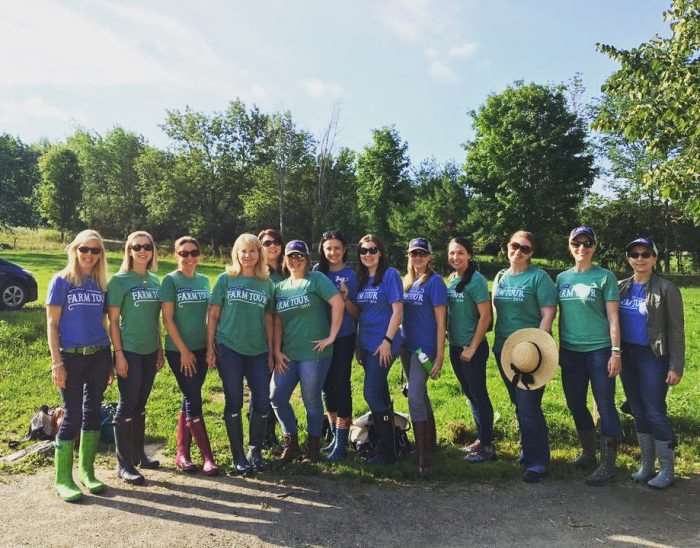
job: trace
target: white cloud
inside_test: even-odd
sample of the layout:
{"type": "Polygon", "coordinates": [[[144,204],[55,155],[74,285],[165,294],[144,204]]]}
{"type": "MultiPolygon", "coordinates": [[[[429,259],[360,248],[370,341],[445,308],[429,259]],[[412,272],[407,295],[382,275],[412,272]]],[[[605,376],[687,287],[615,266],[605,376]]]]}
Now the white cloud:
{"type": "Polygon", "coordinates": [[[432,17],[431,0],[380,0],[377,5],[379,16],[383,23],[390,31],[403,40],[413,42],[423,39],[433,31],[435,26],[438,22],[432,17]]]}
{"type": "Polygon", "coordinates": [[[469,42],[464,42],[463,44],[456,46],[451,47],[448,51],[448,56],[454,58],[467,58],[471,57],[475,54],[478,49],[478,44],[469,42]]]}
{"type": "Polygon", "coordinates": [[[318,78],[311,78],[300,81],[300,84],[305,93],[309,96],[316,99],[325,98],[337,99],[339,97],[344,93],[343,87],[337,83],[324,81],[318,78]]]}
{"type": "Polygon", "coordinates": [[[424,49],[424,53],[427,59],[434,59],[438,57],[439,53],[437,49],[432,47],[431,47],[424,49]]]}
{"type": "Polygon", "coordinates": [[[444,82],[454,82],[456,79],[456,75],[453,70],[449,65],[442,61],[438,60],[434,60],[430,65],[430,73],[432,78],[437,81],[444,82]]]}
{"type": "Polygon", "coordinates": [[[32,96],[16,101],[11,101],[5,100],[0,103],[0,117],[3,119],[13,119],[20,120],[24,118],[37,119],[46,119],[55,120],[61,122],[72,122],[78,125],[86,125],[87,119],[83,113],[65,109],[48,101],[44,98],[40,96],[32,96]]]}

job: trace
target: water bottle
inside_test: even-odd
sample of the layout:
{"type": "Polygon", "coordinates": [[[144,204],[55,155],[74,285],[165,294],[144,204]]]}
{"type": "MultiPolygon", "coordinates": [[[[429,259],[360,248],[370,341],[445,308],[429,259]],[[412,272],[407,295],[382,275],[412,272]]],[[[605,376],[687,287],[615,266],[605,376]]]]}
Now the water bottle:
{"type": "Polygon", "coordinates": [[[416,349],[416,356],[421,366],[424,370],[429,377],[433,367],[433,363],[431,359],[428,355],[423,352],[421,348],[416,349]]]}

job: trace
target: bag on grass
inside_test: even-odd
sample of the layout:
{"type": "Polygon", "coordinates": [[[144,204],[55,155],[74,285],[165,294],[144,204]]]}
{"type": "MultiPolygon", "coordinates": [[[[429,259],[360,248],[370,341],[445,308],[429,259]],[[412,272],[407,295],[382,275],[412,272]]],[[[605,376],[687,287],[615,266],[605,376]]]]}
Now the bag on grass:
{"type": "Polygon", "coordinates": [[[54,439],[59,429],[63,419],[64,409],[61,407],[50,408],[46,405],[42,405],[36,413],[31,418],[28,432],[23,441],[34,440],[50,440],[54,439]]]}
{"type": "MultiPolygon", "coordinates": [[[[357,453],[364,457],[367,457],[373,454],[377,446],[377,436],[374,426],[371,411],[353,420],[349,430],[349,439],[357,453]]],[[[410,420],[407,414],[394,411],[395,441],[396,446],[395,450],[397,457],[405,456],[412,451],[412,445],[408,437],[407,433],[410,429],[410,420]]]]}
{"type": "Polygon", "coordinates": [[[100,440],[106,444],[114,444],[114,438],[113,423],[117,408],[117,403],[113,402],[103,403],[100,412],[101,423],[100,430],[100,440]]]}

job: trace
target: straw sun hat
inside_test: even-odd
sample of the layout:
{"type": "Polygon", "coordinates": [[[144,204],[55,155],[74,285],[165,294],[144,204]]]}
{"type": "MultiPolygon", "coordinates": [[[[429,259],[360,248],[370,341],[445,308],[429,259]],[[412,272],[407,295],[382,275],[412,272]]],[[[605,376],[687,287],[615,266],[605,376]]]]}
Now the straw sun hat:
{"type": "Polygon", "coordinates": [[[537,328],[523,328],[513,333],[506,339],[501,352],[501,363],[504,375],[512,384],[518,388],[529,390],[537,389],[543,386],[554,377],[559,359],[559,355],[555,341],[551,335],[545,331],[537,328]]]}

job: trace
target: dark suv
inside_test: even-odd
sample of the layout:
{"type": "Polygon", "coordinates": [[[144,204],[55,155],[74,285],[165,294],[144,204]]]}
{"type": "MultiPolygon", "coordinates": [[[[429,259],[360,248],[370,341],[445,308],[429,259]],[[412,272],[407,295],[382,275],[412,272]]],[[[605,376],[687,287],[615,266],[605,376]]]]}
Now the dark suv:
{"type": "Polygon", "coordinates": [[[37,284],[32,274],[28,271],[10,262],[0,259],[0,309],[12,310],[16,310],[22,307],[25,303],[37,300],[37,284]]]}

